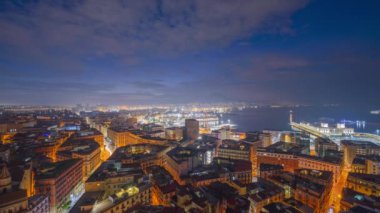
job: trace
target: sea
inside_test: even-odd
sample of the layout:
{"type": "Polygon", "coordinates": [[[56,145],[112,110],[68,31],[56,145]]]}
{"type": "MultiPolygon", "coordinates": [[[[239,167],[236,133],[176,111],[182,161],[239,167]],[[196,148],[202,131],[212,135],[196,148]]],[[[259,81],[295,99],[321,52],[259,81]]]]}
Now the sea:
{"type": "Polygon", "coordinates": [[[379,134],[380,130],[380,114],[371,114],[370,111],[374,109],[358,107],[332,106],[311,106],[289,107],[274,107],[266,106],[268,107],[248,108],[240,110],[239,109],[235,109],[228,113],[222,115],[220,120],[224,123],[230,123],[236,125],[236,129],[240,131],[274,130],[291,130],[289,122],[290,109],[293,113],[293,121],[298,122],[307,122],[311,124],[318,125],[323,122],[332,125],[336,125],[336,123],[345,123],[346,127],[350,127],[354,128],[356,132],[364,132],[376,134],[379,134]]]}

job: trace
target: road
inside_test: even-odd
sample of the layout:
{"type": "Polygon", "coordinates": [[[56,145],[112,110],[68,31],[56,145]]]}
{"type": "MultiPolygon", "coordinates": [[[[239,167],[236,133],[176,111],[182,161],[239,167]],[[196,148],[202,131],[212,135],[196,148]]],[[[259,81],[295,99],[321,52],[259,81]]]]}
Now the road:
{"type": "Polygon", "coordinates": [[[349,166],[347,166],[345,165],[339,179],[337,183],[333,186],[329,201],[329,206],[331,206],[330,210],[333,210],[333,212],[337,212],[336,213],[340,211],[340,202],[342,198],[342,193],[343,189],[345,186],[348,174],[350,170],[349,166]]]}

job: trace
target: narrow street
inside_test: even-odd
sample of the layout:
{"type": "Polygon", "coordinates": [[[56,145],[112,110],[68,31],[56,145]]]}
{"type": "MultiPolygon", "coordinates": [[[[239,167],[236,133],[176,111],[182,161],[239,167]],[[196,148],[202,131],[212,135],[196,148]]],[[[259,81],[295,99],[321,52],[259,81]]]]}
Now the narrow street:
{"type": "Polygon", "coordinates": [[[338,213],[340,210],[340,202],[342,198],[342,193],[343,189],[345,186],[348,174],[350,170],[349,166],[345,165],[339,179],[337,183],[333,186],[329,201],[329,207],[330,205],[329,212],[333,212],[338,213]]]}

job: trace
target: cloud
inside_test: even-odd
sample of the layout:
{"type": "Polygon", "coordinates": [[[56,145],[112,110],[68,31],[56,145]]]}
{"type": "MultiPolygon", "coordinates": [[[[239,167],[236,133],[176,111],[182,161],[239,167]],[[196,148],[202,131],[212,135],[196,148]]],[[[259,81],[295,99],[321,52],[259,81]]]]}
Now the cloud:
{"type": "Polygon", "coordinates": [[[153,80],[149,81],[139,81],[133,82],[133,85],[137,88],[143,89],[145,90],[149,90],[154,89],[152,90],[162,89],[168,87],[164,84],[160,82],[162,81],[158,80],[153,80]]]}
{"type": "MultiPolygon", "coordinates": [[[[308,71],[307,67],[311,68],[313,64],[312,61],[302,56],[295,56],[287,54],[263,54],[251,56],[251,59],[246,66],[234,66],[231,71],[236,73],[243,79],[247,78],[252,80],[261,81],[266,80],[281,79],[283,80],[292,76],[302,74],[302,72],[308,71]]],[[[305,72],[308,74],[310,72],[305,72]]]]}
{"type": "Polygon", "coordinates": [[[231,46],[235,42],[245,43],[253,36],[261,34],[294,34],[290,16],[307,4],[308,0],[268,0],[264,1],[228,0],[199,0],[187,1],[165,0],[160,1],[146,0],[72,0],[20,1],[4,0],[0,4],[0,59],[0,71],[4,75],[7,82],[0,87],[8,93],[2,96],[5,100],[18,99],[20,103],[33,92],[39,94],[34,101],[49,101],[49,95],[56,97],[52,102],[66,102],[73,103],[87,100],[92,102],[115,103],[122,100],[146,102],[158,100],[172,102],[175,97],[178,102],[197,101],[243,100],[252,96],[241,91],[252,89],[251,82],[259,77],[263,80],[271,78],[273,72],[279,72],[275,75],[304,68],[308,62],[300,59],[273,55],[251,60],[250,67],[241,67],[228,77],[224,76],[226,71],[212,72],[213,78],[203,73],[200,80],[196,68],[188,66],[195,63],[187,61],[181,65],[182,71],[171,67],[171,62],[156,68],[152,61],[167,61],[172,62],[182,57],[231,46]],[[236,78],[236,82],[229,82],[230,78],[236,78]],[[167,79],[160,81],[151,78],[167,79]]]}
{"type": "Polygon", "coordinates": [[[34,52],[44,53],[46,57],[59,57],[66,54],[78,57],[104,57],[110,55],[121,58],[125,61],[148,54],[154,56],[175,56],[215,46],[226,46],[238,39],[246,38],[256,33],[260,33],[263,27],[268,28],[272,26],[277,29],[279,24],[284,28],[289,28],[290,23],[285,22],[294,11],[301,8],[306,4],[306,0],[299,0],[281,1],[277,0],[257,1],[246,1],[242,0],[228,1],[205,1],[201,0],[187,1],[173,1],[169,0],[159,1],[143,0],[135,1],[105,0],[69,1],[64,0],[60,1],[35,1],[21,4],[10,1],[3,3],[3,11],[0,16],[0,29],[7,29],[0,32],[0,42],[7,45],[16,46],[20,52],[28,49],[27,53],[32,56],[34,52]],[[270,19],[271,25],[267,24],[270,19]]]}

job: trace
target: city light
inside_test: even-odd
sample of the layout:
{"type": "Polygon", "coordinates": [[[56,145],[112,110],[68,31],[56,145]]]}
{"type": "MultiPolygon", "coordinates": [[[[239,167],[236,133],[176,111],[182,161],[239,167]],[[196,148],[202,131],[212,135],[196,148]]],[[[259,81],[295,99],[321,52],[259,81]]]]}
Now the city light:
{"type": "Polygon", "coordinates": [[[256,213],[290,212],[295,213],[380,213],[380,45],[380,1],[251,0],[191,0],[187,1],[159,0],[99,0],[95,1],[65,0],[1,0],[0,8],[0,213],[114,213],[131,212],[225,213],[229,212],[256,213]]]}

